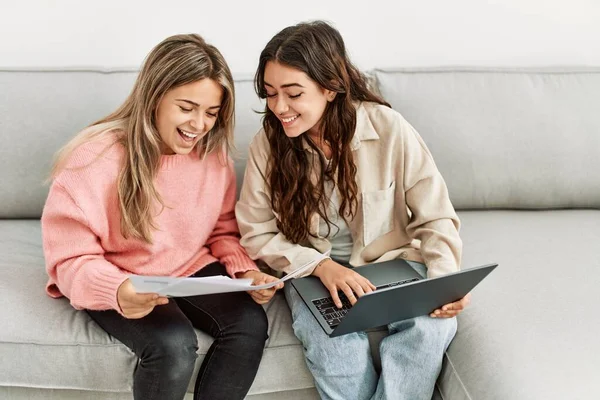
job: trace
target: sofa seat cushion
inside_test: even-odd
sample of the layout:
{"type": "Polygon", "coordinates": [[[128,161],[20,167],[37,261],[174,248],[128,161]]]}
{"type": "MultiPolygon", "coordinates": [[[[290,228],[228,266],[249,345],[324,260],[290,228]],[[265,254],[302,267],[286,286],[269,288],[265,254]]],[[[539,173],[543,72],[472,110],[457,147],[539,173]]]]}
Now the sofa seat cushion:
{"type": "Polygon", "coordinates": [[[600,302],[600,259],[597,252],[600,247],[600,210],[558,210],[554,211],[471,211],[458,213],[462,223],[461,235],[464,242],[463,268],[498,261],[499,267],[474,289],[471,306],[459,317],[459,330],[447,353],[447,358],[440,381],[442,396],[447,399],[557,399],[587,399],[598,398],[597,376],[600,371],[600,320],[595,309],[600,302]]]}
{"type": "MultiPolygon", "coordinates": [[[[595,378],[600,364],[600,343],[596,338],[600,325],[593,308],[599,303],[600,262],[596,254],[600,237],[600,210],[562,210],[558,211],[464,211],[459,213],[465,250],[463,262],[465,268],[496,261],[501,265],[473,291],[472,305],[459,317],[459,331],[447,352],[438,385],[444,399],[587,399],[596,396],[595,378]]],[[[14,386],[124,393],[130,391],[136,358],[125,346],[111,338],[84,313],[73,309],[66,299],[54,300],[44,294],[46,275],[44,271],[39,220],[0,220],[0,316],[2,323],[0,334],[0,386],[14,386]]],[[[289,311],[281,295],[266,308],[270,323],[270,336],[261,367],[250,393],[256,394],[313,387],[313,382],[304,364],[301,347],[292,332],[289,311]]],[[[211,342],[210,338],[198,331],[201,355],[198,367],[211,342]]],[[[375,332],[375,344],[384,332],[375,332]]]]}
{"type": "MultiPolygon", "coordinates": [[[[137,361],[136,356],[125,346],[107,334],[84,312],[73,309],[66,298],[53,299],[44,294],[47,277],[45,272],[39,220],[0,220],[0,322],[2,326],[0,333],[0,386],[30,387],[108,392],[129,392],[132,386],[133,372],[137,361]]],[[[283,295],[278,294],[272,302],[265,306],[269,321],[269,338],[259,372],[249,394],[255,394],[309,388],[315,385],[305,365],[301,346],[291,330],[291,316],[283,295]]],[[[212,341],[211,337],[197,330],[199,345],[199,358],[196,366],[197,370],[212,341]]],[[[193,379],[189,391],[193,390],[193,379]]]]}

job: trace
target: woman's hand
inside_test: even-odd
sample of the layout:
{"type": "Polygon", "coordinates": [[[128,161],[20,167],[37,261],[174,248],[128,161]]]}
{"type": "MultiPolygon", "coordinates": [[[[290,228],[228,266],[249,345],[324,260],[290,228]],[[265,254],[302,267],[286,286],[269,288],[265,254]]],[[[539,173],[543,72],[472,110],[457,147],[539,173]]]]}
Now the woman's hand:
{"type": "MultiPolygon", "coordinates": [[[[254,270],[251,270],[236,274],[236,278],[253,279],[252,286],[260,285],[277,281],[278,278],[260,271],[254,270]]],[[[270,288],[266,289],[247,291],[247,292],[253,299],[256,303],[260,304],[264,304],[269,302],[274,295],[277,290],[283,288],[283,281],[275,286],[270,288]]]]}
{"type": "Polygon", "coordinates": [[[471,295],[469,293],[461,299],[455,302],[447,304],[443,306],[439,309],[434,310],[430,315],[431,317],[438,318],[449,318],[457,316],[470,302],[471,295]]]}
{"type": "Polygon", "coordinates": [[[353,306],[357,300],[356,296],[360,297],[367,293],[374,291],[376,288],[370,281],[354,271],[341,265],[330,259],[327,259],[316,267],[312,274],[318,277],[329,291],[335,304],[339,309],[343,306],[338,294],[338,290],[342,291],[353,306]]]}
{"type": "Polygon", "coordinates": [[[117,300],[123,314],[127,319],[138,319],[147,315],[158,305],[164,305],[169,302],[169,298],[153,293],[137,293],[129,278],[119,286],[117,294],[117,300]]]}

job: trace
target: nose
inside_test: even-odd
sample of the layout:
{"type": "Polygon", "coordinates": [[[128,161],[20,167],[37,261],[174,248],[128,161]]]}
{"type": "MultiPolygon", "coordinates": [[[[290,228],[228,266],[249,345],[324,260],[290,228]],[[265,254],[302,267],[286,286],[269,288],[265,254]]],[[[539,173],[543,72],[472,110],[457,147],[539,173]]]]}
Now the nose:
{"type": "Polygon", "coordinates": [[[203,113],[198,113],[199,115],[192,119],[190,122],[191,127],[193,128],[196,133],[203,133],[205,129],[206,122],[203,113]]]}
{"type": "Polygon", "coordinates": [[[275,100],[275,107],[274,112],[280,115],[281,115],[288,111],[289,107],[285,98],[285,96],[284,96],[279,95],[275,100]]]}

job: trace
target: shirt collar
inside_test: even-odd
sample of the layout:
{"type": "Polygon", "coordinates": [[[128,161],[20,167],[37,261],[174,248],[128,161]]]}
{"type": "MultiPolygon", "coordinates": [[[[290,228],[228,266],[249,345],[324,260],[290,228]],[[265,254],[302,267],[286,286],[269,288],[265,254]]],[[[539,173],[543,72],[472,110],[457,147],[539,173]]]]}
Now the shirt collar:
{"type": "MultiPolygon", "coordinates": [[[[352,151],[357,150],[360,146],[362,141],[371,140],[378,140],[379,136],[373,126],[366,109],[364,103],[360,102],[355,103],[356,109],[356,126],[354,134],[352,138],[350,146],[352,151]]],[[[312,151],[312,148],[308,144],[306,140],[303,140],[303,147],[305,150],[312,151]]]]}
{"type": "Polygon", "coordinates": [[[365,104],[361,102],[362,103],[357,104],[357,115],[356,128],[351,143],[351,150],[356,150],[359,148],[362,141],[373,140],[378,140],[379,136],[376,131],[372,124],[371,120],[367,111],[365,107],[365,104]]]}

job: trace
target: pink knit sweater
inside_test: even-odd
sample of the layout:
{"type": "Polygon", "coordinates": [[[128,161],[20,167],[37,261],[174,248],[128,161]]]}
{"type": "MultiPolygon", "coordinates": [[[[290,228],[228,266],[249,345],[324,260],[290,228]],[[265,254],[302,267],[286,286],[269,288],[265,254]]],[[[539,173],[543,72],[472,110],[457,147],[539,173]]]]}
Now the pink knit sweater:
{"type": "Polygon", "coordinates": [[[74,308],[97,310],[115,309],[120,312],[116,294],[120,285],[130,274],[172,276],[190,276],[211,262],[220,261],[232,276],[238,272],[257,269],[239,242],[239,233],[234,212],[236,197],[236,181],[232,163],[223,166],[216,154],[210,154],[201,161],[196,154],[162,156],[160,169],[154,183],[165,204],[164,209],[156,204],[154,221],[158,229],[153,232],[152,245],[133,238],[124,239],[120,230],[120,211],[117,192],[117,180],[125,150],[112,137],[83,145],[74,151],[65,169],[53,180],[42,216],[42,232],[47,271],[50,277],[46,289],[51,297],[67,296],[74,308]]]}

